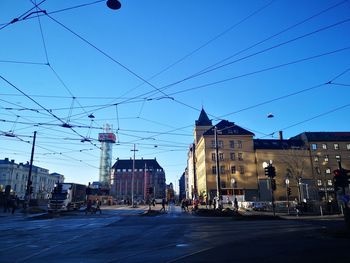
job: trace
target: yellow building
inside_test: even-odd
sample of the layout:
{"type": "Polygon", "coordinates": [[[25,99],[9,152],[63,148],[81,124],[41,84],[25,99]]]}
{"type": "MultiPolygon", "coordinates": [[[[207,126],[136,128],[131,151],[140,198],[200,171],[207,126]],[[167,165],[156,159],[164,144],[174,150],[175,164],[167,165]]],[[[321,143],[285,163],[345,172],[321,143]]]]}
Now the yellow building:
{"type": "Polygon", "coordinates": [[[224,200],[231,200],[235,196],[241,201],[271,201],[271,183],[265,173],[263,166],[263,162],[272,163],[276,171],[276,188],[274,192],[275,200],[280,201],[290,200],[301,201],[334,200],[335,196],[332,179],[334,170],[338,169],[340,162],[345,169],[350,169],[350,132],[305,132],[287,140],[282,139],[282,131],[279,139],[254,139],[254,134],[232,122],[223,120],[213,126],[203,108],[194,128],[194,143],[190,147],[188,158],[188,179],[191,189],[185,189],[190,193],[189,198],[199,197],[204,199],[216,197],[219,187],[220,193],[224,200]],[[219,174],[220,183],[218,188],[217,175],[219,174]],[[288,195],[288,186],[290,190],[290,195],[288,195]]]}
{"type": "Polygon", "coordinates": [[[213,126],[204,110],[202,109],[200,116],[196,123],[194,131],[195,137],[195,161],[196,173],[194,174],[197,184],[198,195],[204,197],[213,198],[217,192],[217,173],[219,173],[220,181],[221,195],[232,197],[233,193],[242,200],[247,199],[254,200],[258,200],[258,192],[253,138],[254,134],[247,130],[231,122],[224,120],[213,126]],[[217,132],[217,142],[218,152],[216,155],[216,149],[215,132],[217,132]],[[217,155],[219,164],[218,166],[216,157],[217,155]]]}

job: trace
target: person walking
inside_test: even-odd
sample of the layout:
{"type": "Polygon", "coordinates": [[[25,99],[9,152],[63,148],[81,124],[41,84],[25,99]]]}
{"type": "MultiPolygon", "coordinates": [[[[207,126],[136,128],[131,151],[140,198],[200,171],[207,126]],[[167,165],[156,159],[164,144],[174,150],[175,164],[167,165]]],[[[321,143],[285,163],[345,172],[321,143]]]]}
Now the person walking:
{"type": "Polygon", "coordinates": [[[165,208],[166,202],[164,197],[162,200],[162,209],[161,207],[160,211],[164,211],[164,214],[166,212],[165,208]]]}
{"type": "Polygon", "coordinates": [[[234,203],[234,210],[237,211],[238,211],[238,201],[236,197],[235,196],[234,203]]]}

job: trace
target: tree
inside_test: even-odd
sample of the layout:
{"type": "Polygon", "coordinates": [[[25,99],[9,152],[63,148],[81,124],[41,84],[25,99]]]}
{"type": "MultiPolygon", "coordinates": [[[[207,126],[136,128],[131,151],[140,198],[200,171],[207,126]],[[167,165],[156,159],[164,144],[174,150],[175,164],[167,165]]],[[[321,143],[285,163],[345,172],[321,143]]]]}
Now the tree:
{"type": "Polygon", "coordinates": [[[291,149],[287,150],[287,154],[284,157],[283,162],[286,168],[286,177],[295,181],[297,186],[298,186],[298,194],[299,202],[301,202],[304,194],[301,185],[302,187],[302,180],[305,176],[305,172],[307,165],[307,158],[309,158],[305,149],[301,148],[297,149],[291,149]]]}

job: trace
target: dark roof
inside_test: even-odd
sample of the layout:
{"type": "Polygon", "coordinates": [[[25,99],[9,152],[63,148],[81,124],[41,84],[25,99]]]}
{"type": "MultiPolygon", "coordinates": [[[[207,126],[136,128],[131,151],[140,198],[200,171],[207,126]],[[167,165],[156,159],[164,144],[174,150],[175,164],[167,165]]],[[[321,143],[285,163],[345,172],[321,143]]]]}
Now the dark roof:
{"type": "Polygon", "coordinates": [[[293,139],[299,139],[310,142],[315,141],[313,142],[322,141],[350,141],[350,132],[304,132],[292,138],[293,139]]]}
{"type": "Polygon", "coordinates": [[[212,125],[212,121],[211,121],[206,113],[202,107],[202,109],[200,115],[198,119],[198,120],[195,121],[195,125],[198,126],[210,126],[212,125]]]}
{"type": "Polygon", "coordinates": [[[203,134],[204,135],[214,135],[214,127],[216,126],[218,130],[220,135],[247,135],[254,136],[254,133],[251,132],[233,123],[226,120],[222,120],[216,125],[212,127],[203,134]]]}
{"type": "MultiPolygon", "coordinates": [[[[135,159],[135,169],[143,169],[145,168],[145,164],[147,165],[147,169],[163,169],[159,164],[156,159],[135,159]]],[[[118,159],[115,163],[112,168],[115,169],[132,169],[133,167],[133,159],[128,159],[122,160],[118,159]]]]}
{"type": "Polygon", "coordinates": [[[304,142],[301,140],[286,140],[268,139],[254,139],[254,149],[277,149],[275,150],[282,149],[299,149],[304,147],[304,142]]]}

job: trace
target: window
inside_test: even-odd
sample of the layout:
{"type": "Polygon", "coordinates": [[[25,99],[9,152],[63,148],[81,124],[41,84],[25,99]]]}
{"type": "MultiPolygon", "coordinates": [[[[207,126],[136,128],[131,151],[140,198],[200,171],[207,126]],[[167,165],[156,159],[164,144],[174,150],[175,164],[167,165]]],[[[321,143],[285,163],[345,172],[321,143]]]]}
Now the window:
{"type": "Polygon", "coordinates": [[[224,160],[224,154],[223,153],[219,153],[219,160],[222,161],[224,160]]]}
{"type": "Polygon", "coordinates": [[[319,157],[317,156],[314,157],[314,162],[318,162],[319,161],[319,157]]]}
{"type": "Polygon", "coordinates": [[[336,143],[335,142],[334,147],[335,150],[339,150],[339,145],[340,144],[336,143]]]}
{"type": "Polygon", "coordinates": [[[212,161],[216,161],[216,154],[214,153],[212,153],[212,161]]]}
{"type": "Polygon", "coordinates": [[[329,179],[328,178],[327,183],[328,186],[332,186],[332,181],[333,180],[329,179]]]}
{"type": "Polygon", "coordinates": [[[216,174],[216,166],[212,166],[212,174],[216,174]]]}
{"type": "Polygon", "coordinates": [[[238,148],[240,148],[241,150],[242,146],[242,141],[239,140],[237,143],[238,144],[238,148]]]}
{"type": "Polygon", "coordinates": [[[225,174],[225,166],[220,166],[220,174],[225,174]]]}
{"type": "Polygon", "coordinates": [[[317,144],[311,144],[311,149],[313,150],[317,150],[317,144]]]}
{"type": "Polygon", "coordinates": [[[240,166],[240,173],[243,174],[245,173],[244,166],[240,166]]]}
{"type": "Polygon", "coordinates": [[[212,146],[210,147],[215,148],[215,140],[212,140],[211,143],[212,146]]]}
{"type": "Polygon", "coordinates": [[[321,174],[320,168],[319,167],[315,167],[315,170],[317,174],[321,174]]]}
{"type": "Polygon", "coordinates": [[[235,159],[235,153],[230,153],[230,158],[233,162],[235,159]]]}
{"type": "Polygon", "coordinates": [[[324,161],[327,162],[329,161],[329,156],[327,155],[324,156],[324,161]]]}
{"type": "Polygon", "coordinates": [[[218,148],[223,148],[224,144],[223,145],[223,141],[219,140],[218,143],[218,148]]]}
{"type": "Polygon", "coordinates": [[[238,153],[238,159],[239,161],[243,161],[243,154],[242,153],[238,153]]]}
{"type": "Polygon", "coordinates": [[[327,144],[322,144],[322,149],[326,149],[325,150],[327,149],[327,144]]]}
{"type": "Polygon", "coordinates": [[[318,186],[322,186],[322,181],[321,180],[317,180],[317,184],[318,186]]]}
{"type": "Polygon", "coordinates": [[[234,141],[232,141],[234,140],[230,141],[230,148],[234,148],[234,141]]]}
{"type": "Polygon", "coordinates": [[[236,166],[232,165],[234,166],[231,166],[231,174],[235,174],[236,172],[236,166]]]}
{"type": "Polygon", "coordinates": [[[326,174],[330,174],[331,173],[331,169],[329,168],[328,167],[325,171],[326,174]]]}

